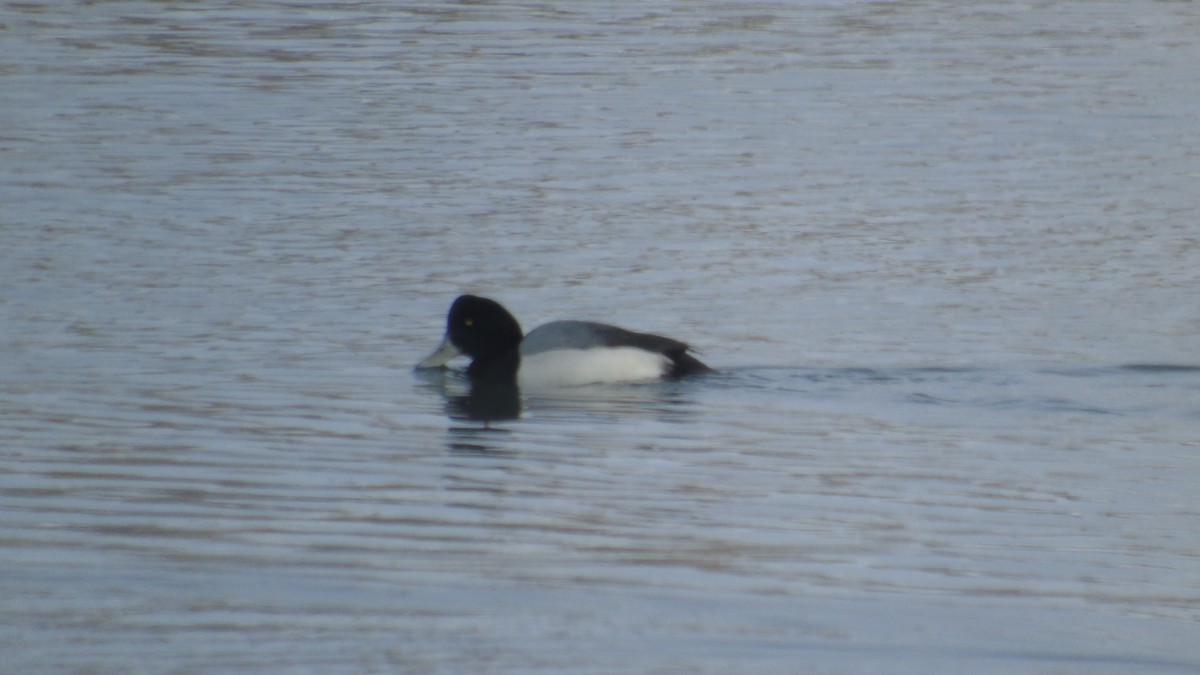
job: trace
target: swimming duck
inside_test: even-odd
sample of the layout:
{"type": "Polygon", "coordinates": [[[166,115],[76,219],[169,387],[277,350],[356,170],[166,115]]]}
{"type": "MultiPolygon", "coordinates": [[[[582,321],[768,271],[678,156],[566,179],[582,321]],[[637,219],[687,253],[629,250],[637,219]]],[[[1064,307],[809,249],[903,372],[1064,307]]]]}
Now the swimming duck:
{"type": "Polygon", "coordinates": [[[686,343],[662,336],[635,332],[603,323],[569,320],[547,323],[524,335],[516,318],[497,301],[472,295],[462,295],[455,300],[448,313],[446,333],[439,348],[415,366],[420,369],[441,367],[457,356],[464,355],[473,359],[466,372],[473,381],[513,383],[524,389],[570,386],[597,383],[679,378],[713,370],[690,354],[686,343]]]}

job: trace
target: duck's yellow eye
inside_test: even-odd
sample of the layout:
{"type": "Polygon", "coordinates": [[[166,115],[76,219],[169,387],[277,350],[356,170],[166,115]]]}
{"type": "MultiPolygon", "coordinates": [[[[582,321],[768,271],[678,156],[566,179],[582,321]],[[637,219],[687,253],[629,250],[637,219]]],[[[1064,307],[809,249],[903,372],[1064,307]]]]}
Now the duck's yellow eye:
{"type": "Polygon", "coordinates": [[[474,322],[473,319],[468,318],[464,320],[464,325],[467,327],[472,327],[474,322]]]}

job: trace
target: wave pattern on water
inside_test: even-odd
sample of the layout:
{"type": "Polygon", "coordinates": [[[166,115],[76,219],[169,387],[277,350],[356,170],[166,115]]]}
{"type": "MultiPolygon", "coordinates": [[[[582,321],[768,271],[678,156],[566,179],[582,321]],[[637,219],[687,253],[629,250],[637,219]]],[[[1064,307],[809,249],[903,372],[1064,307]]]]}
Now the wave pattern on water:
{"type": "Polygon", "coordinates": [[[1197,664],[1200,393],[1194,305],[1200,243],[1194,231],[1200,16],[1191,4],[654,3],[488,4],[225,2],[0,4],[0,153],[0,596],[0,646],[12,671],[113,671],[696,672],[1065,670],[1192,672],[1197,664]],[[589,388],[539,396],[483,395],[456,373],[415,376],[409,368],[441,335],[447,301],[463,291],[497,296],[529,327],[558,318],[596,319],[676,336],[698,346],[721,373],[684,382],[589,388]]]}

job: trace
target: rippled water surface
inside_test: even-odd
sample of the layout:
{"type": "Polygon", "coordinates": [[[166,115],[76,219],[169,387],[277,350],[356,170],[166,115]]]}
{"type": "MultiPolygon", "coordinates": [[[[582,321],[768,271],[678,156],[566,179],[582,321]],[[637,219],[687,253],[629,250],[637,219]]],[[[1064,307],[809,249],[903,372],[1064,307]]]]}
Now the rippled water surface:
{"type": "Polygon", "coordinates": [[[1200,183],[1200,10],[1192,3],[436,3],[150,2],[0,3],[0,649],[11,672],[1195,672],[1200,669],[1200,230],[1196,221],[1200,183]],[[503,401],[500,409],[455,373],[414,373],[410,367],[439,341],[448,304],[462,291],[493,296],[529,327],[557,318],[596,319],[689,340],[720,373],[683,382],[592,387],[503,401]]]}

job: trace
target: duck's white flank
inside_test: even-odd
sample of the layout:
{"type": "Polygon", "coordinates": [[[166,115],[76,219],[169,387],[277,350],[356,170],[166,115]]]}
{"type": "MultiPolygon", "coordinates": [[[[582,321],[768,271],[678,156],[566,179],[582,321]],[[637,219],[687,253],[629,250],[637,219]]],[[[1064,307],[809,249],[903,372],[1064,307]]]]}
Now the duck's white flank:
{"type": "Polygon", "coordinates": [[[522,357],[518,372],[518,385],[523,389],[539,389],[574,386],[588,384],[645,380],[660,378],[669,371],[671,363],[669,358],[663,355],[632,347],[607,347],[586,349],[556,349],[522,357]]]}

